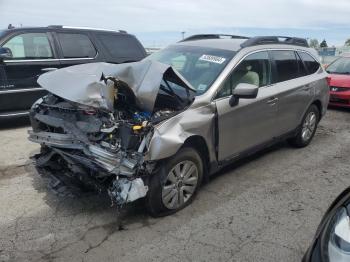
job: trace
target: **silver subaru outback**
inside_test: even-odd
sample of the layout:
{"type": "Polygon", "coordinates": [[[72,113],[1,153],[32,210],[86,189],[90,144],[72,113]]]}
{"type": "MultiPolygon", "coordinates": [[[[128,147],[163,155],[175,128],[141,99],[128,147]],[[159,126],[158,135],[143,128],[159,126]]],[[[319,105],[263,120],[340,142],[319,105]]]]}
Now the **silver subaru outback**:
{"type": "Polygon", "coordinates": [[[309,48],[305,39],[286,37],[247,37],[220,35],[195,35],[153,54],[140,62],[122,64],[94,63],[68,67],[41,75],[37,82],[50,93],[33,105],[30,113],[32,129],[29,133],[29,140],[41,144],[41,152],[35,156],[38,173],[52,177],[51,187],[61,193],[78,188],[108,193],[113,203],[120,207],[142,198],[150,213],[155,216],[171,214],[187,206],[193,199],[202,181],[229,163],[253,153],[282,139],[286,139],[295,147],[306,147],[314,136],[319,121],[326,112],[329,96],[326,74],[317,59],[314,50],[309,48]]]}

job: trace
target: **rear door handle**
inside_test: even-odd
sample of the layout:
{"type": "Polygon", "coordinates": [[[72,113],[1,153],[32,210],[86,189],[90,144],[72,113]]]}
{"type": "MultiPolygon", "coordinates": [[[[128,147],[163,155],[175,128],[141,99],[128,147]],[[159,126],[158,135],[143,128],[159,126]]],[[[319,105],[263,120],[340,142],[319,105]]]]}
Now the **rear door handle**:
{"type": "Polygon", "coordinates": [[[54,71],[58,69],[59,68],[42,68],[41,71],[46,72],[54,71]]]}
{"type": "Polygon", "coordinates": [[[274,97],[270,98],[267,102],[267,104],[272,105],[276,104],[279,99],[277,97],[274,97]]]}

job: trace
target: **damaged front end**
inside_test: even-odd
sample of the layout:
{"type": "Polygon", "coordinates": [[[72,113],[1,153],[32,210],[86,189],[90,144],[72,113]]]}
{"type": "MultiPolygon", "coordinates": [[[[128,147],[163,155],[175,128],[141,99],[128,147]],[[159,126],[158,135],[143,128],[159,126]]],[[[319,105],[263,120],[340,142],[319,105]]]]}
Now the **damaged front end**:
{"type": "Polygon", "coordinates": [[[160,122],[173,116],[184,110],[193,102],[195,91],[177,72],[170,67],[153,61],[141,61],[141,62],[117,65],[98,63],[69,67],[42,75],[37,82],[50,93],[32,106],[30,115],[33,130],[29,131],[29,140],[41,144],[41,153],[35,156],[36,165],[40,173],[53,175],[56,179],[71,182],[76,186],[91,190],[102,192],[107,190],[113,202],[119,206],[146,196],[148,189],[148,178],[154,171],[157,162],[145,158],[155,128],[160,122]]]}

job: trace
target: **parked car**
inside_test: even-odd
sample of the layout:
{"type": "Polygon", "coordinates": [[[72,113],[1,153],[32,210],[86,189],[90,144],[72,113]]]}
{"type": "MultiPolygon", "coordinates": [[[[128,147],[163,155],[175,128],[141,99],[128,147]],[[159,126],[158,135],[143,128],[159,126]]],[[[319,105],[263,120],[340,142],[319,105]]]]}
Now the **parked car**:
{"type": "Polygon", "coordinates": [[[318,59],[320,59],[320,61],[324,68],[327,68],[329,65],[330,64],[335,61],[335,60],[339,58],[339,56],[322,56],[318,59]]]}
{"type": "Polygon", "coordinates": [[[330,105],[334,106],[345,107],[350,108],[350,57],[341,57],[329,65],[326,70],[329,74],[329,80],[328,78],[330,89],[330,105]]]}
{"type": "Polygon", "coordinates": [[[117,65],[102,63],[75,66],[44,74],[38,80],[39,84],[49,91],[49,95],[36,103],[31,110],[32,130],[29,134],[29,140],[42,144],[41,153],[36,156],[39,173],[47,173],[55,176],[57,180],[69,180],[102,191],[107,189],[113,202],[120,206],[146,196],[146,205],[152,215],[171,214],[187,206],[193,199],[203,179],[214,173],[224,166],[285,138],[295,147],[306,147],[314,136],[319,121],[326,112],[329,99],[329,90],[326,79],[327,75],[303,38],[257,37],[249,38],[233,36],[223,39],[218,35],[201,35],[177,43],[149,56],[140,62],[117,65]]]}
{"type": "Polygon", "coordinates": [[[116,31],[97,29],[60,26],[47,26],[49,27],[16,28],[0,31],[0,119],[10,117],[21,115],[27,115],[31,105],[39,98],[47,93],[43,88],[38,86],[37,81],[38,76],[45,72],[73,65],[94,62],[122,63],[142,60],[146,55],[145,49],[135,37],[123,31],[116,31]]]}
{"type": "Polygon", "coordinates": [[[350,191],[349,187],[338,196],[330,206],[322,219],[318,228],[317,228],[315,236],[302,261],[305,262],[345,262],[350,261],[350,191]]]}

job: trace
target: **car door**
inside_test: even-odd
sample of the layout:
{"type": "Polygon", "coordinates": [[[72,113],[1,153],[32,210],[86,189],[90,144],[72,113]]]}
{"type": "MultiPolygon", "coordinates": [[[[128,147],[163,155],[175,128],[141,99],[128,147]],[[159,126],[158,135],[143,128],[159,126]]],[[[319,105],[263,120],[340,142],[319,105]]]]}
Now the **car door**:
{"type": "Polygon", "coordinates": [[[7,88],[8,84],[7,83],[7,79],[5,69],[5,67],[1,60],[0,61],[0,90],[7,88]]]}
{"type": "Polygon", "coordinates": [[[58,44],[59,55],[61,67],[73,66],[74,65],[87,63],[101,61],[101,54],[97,50],[97,48],[92,41],[92,37],[88,31],[76,31],[78,32],[62,30],[64,31],[57,30],[54,35],[56,40],[58,44]]]}
{"type": "Polygon", "coordinates": [[[38,76],[51,68],[55,68],[59,66],[59,62],[56,56],[56,54],[50,33],[39,31],[33,31],[29,32],[19,32],[13,35],[6,41],[1,46],[11,49],[12,57],[13,58],[5,59],[2,64],[2,70],[6,84],[1,87],[0,92],[0,113],[4,114],[6,112],[16,112],[28,110],[35,101],[46,93],[37,83],[38,76]]]}
{"type": "Polygon", "coordinates": [[[277,91],[274,85],[271,85],[271,65],[268,53],[267,51],[260,51],[249,55],[237,66],[226,80],[217,93],[215,100],[218,117],[218,157],[219,161],[224,161],[234,157],[245,151],[253,148],[270,140],[275,136],[277,108],[277,104],[276,97],[277,91]],[[240,83],[247,83],[259,86],[259,91],[256,99],[240,99],[238,104],[232,107],[229,102],[233,89],[240,83]]]}
{"type": "Polygon", "coordinates": [[[277,125],[279,136],[295,130],[301,122],[301,118],[307,109],[308,105],[312,102],[313,96],[312,80],[306,75],[308,74],[303,62],[294,50],[273,50],[269,52],[272,59],[273,69],[273,82],[279,91],[277,96],[278,102],[277,125]]]}

